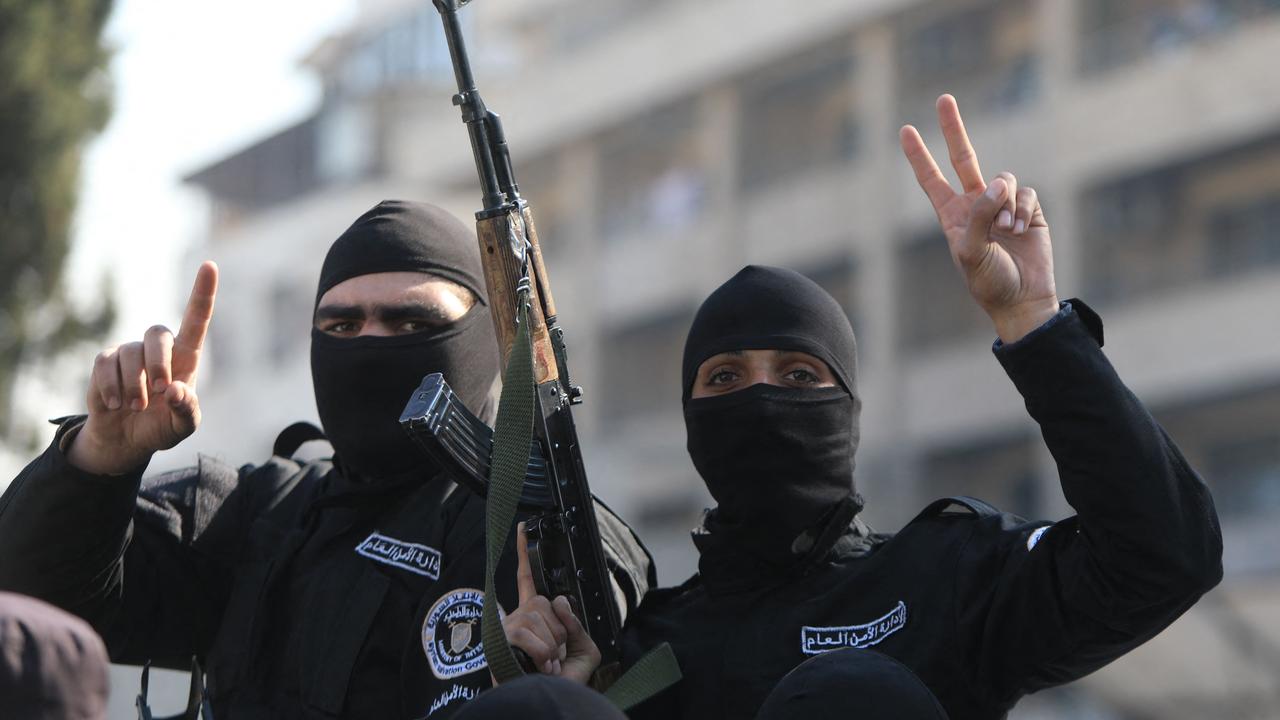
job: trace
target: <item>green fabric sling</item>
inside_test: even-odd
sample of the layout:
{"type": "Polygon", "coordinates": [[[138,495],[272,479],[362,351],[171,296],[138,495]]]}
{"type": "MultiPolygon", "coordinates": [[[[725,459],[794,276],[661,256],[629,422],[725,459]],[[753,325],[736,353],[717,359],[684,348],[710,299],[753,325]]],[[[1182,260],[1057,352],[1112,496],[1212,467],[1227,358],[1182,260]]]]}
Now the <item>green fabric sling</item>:
{"type": "MultiPolygon", "coordinates": [[[[485,595],[482,618],[481,636],[489,669],[499,684],[524,675],[507,639],[498,612],[494,574],[513,524],[528,462],[528,453],[533,437],[533,424],[536,400],[529,326],[530,289],[526,278],[521,284],[517,294],[516,332],[508,359],[494,432],[486,510],[486,550],[485,595]]],[[[621,709],[626,710],[679,681],[681,674],[674,654],[669,645],[664,642],[646,654],[608,689],[605,696],[621,709]]]]}

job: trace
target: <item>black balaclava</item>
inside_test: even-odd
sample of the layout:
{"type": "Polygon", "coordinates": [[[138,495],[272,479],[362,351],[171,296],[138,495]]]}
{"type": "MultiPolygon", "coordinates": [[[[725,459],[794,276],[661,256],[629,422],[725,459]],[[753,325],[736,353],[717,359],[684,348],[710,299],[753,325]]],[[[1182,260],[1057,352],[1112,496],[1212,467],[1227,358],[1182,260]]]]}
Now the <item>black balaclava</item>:
{"type": "Polygon", "coordinates": [[[934,695],[919,677],[901,662],[873,650],[845,648],[812,657],[791,670],[773,689],[760,708],[757,720],[789,720],[796,718],[819,720],[857,718],[861,720],[948,720],[948,716],[934,695]]]}
{"type": "Polygon", "coordinates": [[[462,319],[442,328],[401,336],[336,338],[313,328],[311,350],[313,384],[320,419],[339,462],[349,473],[367,480],[402,474],[428,461],[398,424],[400,414],[425,375],[440,371],[466,406],[485,420],[492,420],[493,408],[491,392],[499,370],[498,351],[483,285],[478,246],[474,234],[462,222],[440,208],[424,203],[385,200],[358,218],[332,245],[322,267],[315,306],[326,292],[343,281],[362,275],[389,272],[421,272],[459,284],[473,294],[476,303],[462,319]]]}
{"type": "Polygon", "coordinates": [[[854,455],[858,441],[860,401],[856,387],[856,343],[850,323],[839,304],[818,285],[797,272],[774,267],[748,266],[714,291],[700,307],[687,338],[683,360],[683,401],[689,455],[718,505],[707,518],[706,530],[749,552],[765,564],[785,568],[812,549],[820,526],[843,506],[845,526],[861,504],[854,491],[854,455]],[[802,351],[824,360],[840,383],[832,388],[787,388],[761,384],[723,395],[692,400],[691,391],[699,366],[707,359],[724,351],[770,349],[802,351]]]}

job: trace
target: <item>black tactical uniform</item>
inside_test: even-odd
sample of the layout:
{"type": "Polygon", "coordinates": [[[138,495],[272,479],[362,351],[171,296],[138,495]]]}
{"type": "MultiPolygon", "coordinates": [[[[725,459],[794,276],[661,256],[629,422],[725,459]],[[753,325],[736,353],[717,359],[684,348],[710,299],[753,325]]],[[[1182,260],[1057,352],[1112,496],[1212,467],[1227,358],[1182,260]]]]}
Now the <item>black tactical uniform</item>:
{"type": "MultiPolygon", "coordinates": [[[[269,462],[237,469],[203,456],[195,467],[143,480],[143,468],[119,477],[91,476],[68,463],[63,446],[79,421],[64,422],[53,446],[26,468],[0,500],[0,586],[43,598],[89,619],[104,637],[114,660],[187,669],[194,654],[207,670],[212,703],[218,720],[312,718],[443,718],[490,684],[479,634],[485,559],[483,502],[434,468],[398,425],[399,413],[425,373],[443,372],[461,401],[484,417],[498,369],[498,355],[482,283],[478,246],[470,229],[441,209],[426,204],[385,201],[363,215],[331,246],[321,271],[316,300],[347,279],[387,272],[424,272],[470,290],[475,302],[465,316],[443,326],[390,336],[339,337],[313,329],[311,363],[317,407],[338,463],[297,463],[290,458],[297,443],[281,440],[269,462]]],[[[599,522],[624,615],[653,583],[649,558],[627,527],[602,508],[599,522]]],[[[497,573],[499,603],[511,609],[517,602],[513,540],[497,573]]]]}
{"type": "Polygon", "coordinates": [[[953,720],[999,719],[1026,693],[1081,677],[1149,639],[1173,621],[1221,579],[1221,536],[1211,496],[1170,439],[1121,382],[1101,351],[1101,322],[1078,302],[1020,341],[994,351],[1024,399],[1057,463],[1066,498],[1079,514],[1057,523],[1028,522],[966,498],[933,503],[896,535],[871,534],[862,522],[838,511],[788,571],[766,566],[740,545],[704,532],[693,537],[701,554],[698,574],[678,588],[651,592],[626,629],[625,646],[629,661],[662,640],[673,644],[684,674],[683,682],[633,711],[632,719],[750,719],[779,679],[809,656],[843,648],[871,648],[903,662],[930,687],[953,720]]]}
{"type": "MultiPolygon", "coordinates": [[[[196,467],[141,480],[141,472],[119,477],[93,476],[70,466],[58,444],[74,420],[63,424],[58,440],[17,477],[0,504],[0,586],[39,596],[87,618],[104,636],[116,662],[187,668],[193,653],[204,658],[216,718],[444,718],[491,683],[478,635],[484,564],[484,502],[444,477],[410,476],[372,486],[349,481],[328,462],[299,463],[278,455],[262,465],[235,469],[204,456],[196,467]]],[[[626,609],[633,608],[652,580],[647,556],[627,527],[601,506],[598,517],[626,609]]],[[[505,608],[515,608],[514,561],[499,566],[499,600],[505,608]]]]}

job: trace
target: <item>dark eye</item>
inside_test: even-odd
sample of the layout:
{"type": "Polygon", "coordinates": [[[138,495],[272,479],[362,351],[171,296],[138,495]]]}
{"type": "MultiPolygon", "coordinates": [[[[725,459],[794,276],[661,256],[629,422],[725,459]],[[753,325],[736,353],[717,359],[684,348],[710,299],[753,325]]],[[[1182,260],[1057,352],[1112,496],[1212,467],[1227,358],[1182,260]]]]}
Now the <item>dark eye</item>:
{"type": "Polygon", "coordinates": [[[730,369],[718,369],[712,373],[708,378],[708,384],[713,385],[722,385],[731,383],[738,379],[738,375],[730,369]]]}
{"type": "Polygon", "coordinates": [[[330,323],[322,327],[321,330],[329,334],[342,335],[354,334],[359,331],[359,325],[354,321],[344,320],[330,323]]]}
{"type": "Polygon", "coordinates": [[[785,374],[784,378],[800,384],[815,384],[820,382],[820,378],[813,372],[805,368],[795,368],[785,374]]]}
{"type": "Polygon", "coordinates": [[[398,331],[403,334],[410,334],[425,331],[436,327],[436,324],[422,320],[406,320],[400,324],[398,331]]]}

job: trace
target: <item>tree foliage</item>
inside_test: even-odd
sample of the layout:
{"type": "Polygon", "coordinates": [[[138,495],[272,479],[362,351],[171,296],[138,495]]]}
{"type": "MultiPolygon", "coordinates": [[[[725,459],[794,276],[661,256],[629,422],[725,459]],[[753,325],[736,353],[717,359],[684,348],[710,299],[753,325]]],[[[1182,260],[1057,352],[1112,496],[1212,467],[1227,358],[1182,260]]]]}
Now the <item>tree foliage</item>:
{"type": "Polygon", "coordinates": [[[79,314],[68,302],[63,272],[70,247],[70,229],[77,200],[82,153],[88,140],[105,126],[110,110],[110,86],[106,68],[110,55],[101,35],[115,0],[0,0],[0,438],[12,432],[12,397],[15,378],[21,367],[57,353],[76,341],[103,333],[114,319],[111,303],[105,298],[98,309],[79,314]]]}

